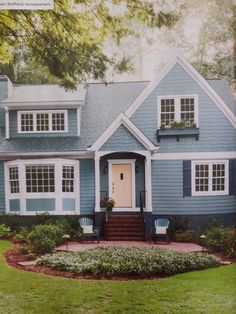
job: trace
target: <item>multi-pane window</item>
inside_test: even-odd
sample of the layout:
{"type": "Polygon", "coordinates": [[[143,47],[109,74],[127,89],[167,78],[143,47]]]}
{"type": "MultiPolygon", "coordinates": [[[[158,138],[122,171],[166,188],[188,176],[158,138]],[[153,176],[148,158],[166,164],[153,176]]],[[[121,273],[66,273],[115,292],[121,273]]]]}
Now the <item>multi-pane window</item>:
{"type": "Polygon", "coordinates": [[[24,132],[32,132],[33,130],[33,114],[29,113],[22,113],[21,116],[21,131],[24,132]]]}
{"type": "Polygon", "coordinates": [[[31,165],[25,167],[26,177],[26,192],[29,193],[55,192],[55,173],[54,166],[52,165],[31,165]]]}
{"type": "Polygon", "coordinates": [[[10,167],[9,170],[9,175],[10,189],[11,193],[19,193],[19,180],[18,167],[10,167]]]}
{"type": "Polygon", "coordinates": [[[62,169],[62,192],[74,192],[74,166],[63,166],[62,169]]]}
{"type": "Polygon", "coordinates": [[[197,123],[197,96],[176,96],[170,97],[160,97],[159,100],[159,119],[158,117],[159,123],[159,127],[170,127],[173,122],[185,122],[187,126],[192,127],[196,127],[197,123]]]}
{"type": "Polygon", "coordinates": [[[228,194],[228,161],[208,161],[204,162],[202,161],[198,162],[193,160],[193,170],[192,174],[193,178],[193,195],[207,195],[228,194]]]}
{"type": "Polygon", "coordinates": [[[65,114],[63,113],[52,113],[52,130],[55,131],[64,131],[65,129],[65,114]]]}
{"type": "Polygon", "coordinates": [[[161,99],[161,125],[165,125],[166,126],[172,123],[175,119],[175,110],[174,99],[161,99]]]}
{"type": "Polygon", "coordinates": [[[49,131],[49,114],[47,113],[37,113],[36,116],[36,127],[38,132],[43,131],[49,131]]]}
{"type": "Polygon", "coordinates": [[[181,98],[180,103],[181,101],[181,115],[180,120],[183,121],[191,123],[189,124],[194,124],[195,120],[194,119],[194,98],[181,98]]]}
{"type": "Polygon", "coordinates": [[[202,164],[198,165],[198,163],[195,167],[195,190],[196,192],[203,191],[208,191],[209,189],[209,165],[207,164],[202,164]]]}
{"type": "Polygon", "coordinates": [[[24,111],[18,112],[18,132],[26,133],[29,132],[63,132],[67,131],[67,111],[65,110],[54,110],[50,111],[33,111],[35,112],[24,111]]]}

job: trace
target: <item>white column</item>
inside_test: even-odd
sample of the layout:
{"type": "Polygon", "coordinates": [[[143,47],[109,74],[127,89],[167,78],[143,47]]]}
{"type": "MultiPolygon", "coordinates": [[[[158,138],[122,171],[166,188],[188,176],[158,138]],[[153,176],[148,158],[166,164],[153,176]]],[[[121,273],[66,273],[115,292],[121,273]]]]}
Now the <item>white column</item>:
{"type": "Polygon", "coordinates": [[[150,154],[148,154],[146,155],[145,166],[145,180],[146,198],[146,207],[147,211],[153,212],[152,211],[152,186],[151,182],[152,178],[151,167],[151,158],[150,154]]]}
{"type": "Polygon", "coordinates": [[[5,107],[5,138],[8,139],[9,139],[9,114],[8,107],[5,107]]]}
{"type": "Polygon", "coordinates": [[[98,157],[95,153],[95,159],[94,157],[95,163],[95,212],[99,212],[100,210],[100,157],[98,157]]]}

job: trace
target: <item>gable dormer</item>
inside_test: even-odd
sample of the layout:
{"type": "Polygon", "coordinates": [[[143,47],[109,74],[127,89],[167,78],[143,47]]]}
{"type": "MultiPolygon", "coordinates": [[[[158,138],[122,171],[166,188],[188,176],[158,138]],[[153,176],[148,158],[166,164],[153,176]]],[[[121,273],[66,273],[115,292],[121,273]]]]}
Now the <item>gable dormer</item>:
{"type": "Polygon", "coordinates": [[[81,110],[84,103],[85,95],[85,90],[82,85],[78,85],[76,91],[67,91],[63,88],[57,85],[51,85],[17,85],[13,86],[11,94],[0,103],[1,107],[5,110],[5,130],[6,138],[31,137],[56,136],[80,136],[80,130],[81,110]]]}

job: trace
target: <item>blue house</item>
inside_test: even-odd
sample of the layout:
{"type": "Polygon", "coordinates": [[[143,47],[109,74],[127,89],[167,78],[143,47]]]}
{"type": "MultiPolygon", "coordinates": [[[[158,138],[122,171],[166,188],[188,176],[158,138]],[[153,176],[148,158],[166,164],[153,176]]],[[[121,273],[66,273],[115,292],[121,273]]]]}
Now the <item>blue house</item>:
{"type": "Polygon", "coordinates": [[[179,56],[172,60],[152,82],[132,82],[101,84],[89,84],[86,88],[80,84],[75,92],[67,91],[57,85],[13,85],[5,75],[0,77],[0,213],[14,213],[27,216],[45,212],[55,215],[82,215],[95,217],[96,223],[101,225],[104,218],[104,212],[99,201],[106,196],[114,198],[116,203],[113,213],[119,215],[137,215],[140,211],[140,206],[144,208],[144,214],[147,225],[151,225],[156,217],[183,216],[198,224],[215,215],[220,215],[228,225],[236,222],[236,102],[226,80],[206,80],[185,60],[179,56]]]}

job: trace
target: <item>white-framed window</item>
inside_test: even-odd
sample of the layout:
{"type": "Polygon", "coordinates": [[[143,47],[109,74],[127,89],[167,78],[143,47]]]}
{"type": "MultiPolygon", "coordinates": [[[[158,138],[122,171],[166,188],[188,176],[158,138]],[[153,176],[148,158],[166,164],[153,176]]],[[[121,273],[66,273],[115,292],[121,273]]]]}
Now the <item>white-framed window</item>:
{"type": "Polygon", "coordinates": [[[193,126],[198,127],[198,99],[197,95],[172,95],[170,96],[162,96],[158,97],[158,128],[170,126],[174,121],[179,122],[186,122],[189,126],[193,126]]]}
{"type": "Polygon", "coordinates": [[[18,167],[16,166],[11,166],[13,167],[9,167],[9,176],[10,190],[11,194],[15,194],[20,192],[19,185],[19,178],[18,167]]]}
{"type": "Polygon", "coordinates": [[[53,214],[66,214],[64,207],[68,208],[69,204],[75,204],[75,209],[70,213],[79,213],[80,203],[79,199],[80,197],[79,192],[80,188],[79,175],[79,161],[75,160],[59,159],[41,159],[39,160],[22,160],[10,161],[5,163],[5,170],[6,202],[7,212],[9,212],[10,200],[19,200],[20,204],[20,214],[37,214],[33,211],[27,210],[27,201],[36,199],[38,203],[40,199],[47,200],[55,199],[55,211],[50,212],[53,214]]]}
{"type": "Polygon", "coordinates": [[[27,165],[25,166],[26,186],[26,192],[29,193],[42,193],[55,192],[55,169],[54,165],[27,165]]]}
{"type": "Polygon", "coordinates": [[[67,110],[39,110],[37,111],[18,111],[18,133],[38,133],[59,132],[68,132],[68,123],[67,110]]]}
{"type": "Polygon", "coordinates": [[[62,192],[74,192],[74,166],[63,166],[62,169],[62,192]]]}
{"type": "Polygon", "coordinates": [[[211,195],[226,195],[229,193],[228,182],[229,179],[228,174],[228,160],[202,160],[200,161],[192,161],[192,195],[195,196],[200,195],[198,196],[211,195]]]}

